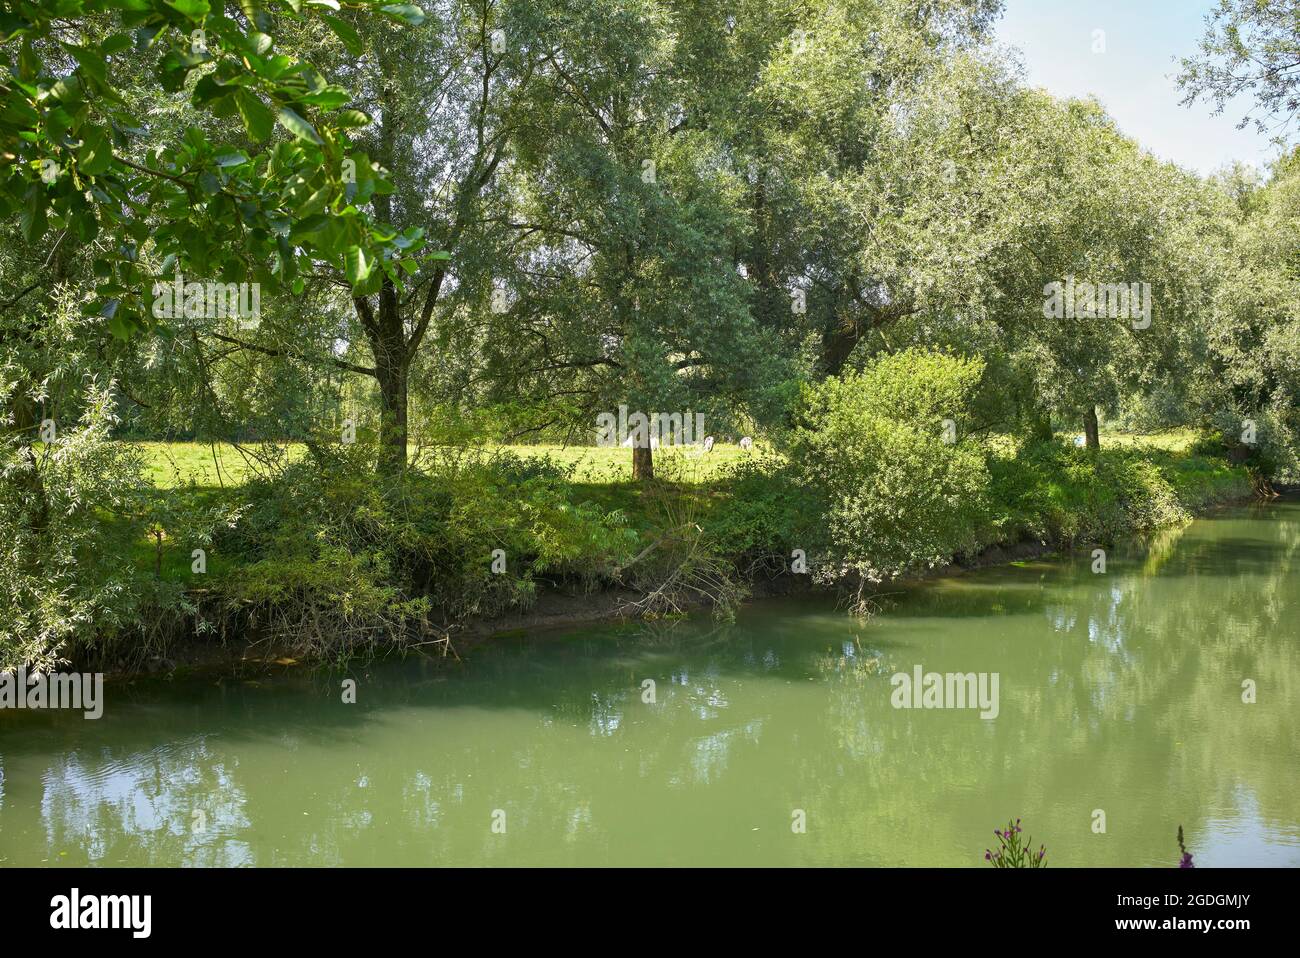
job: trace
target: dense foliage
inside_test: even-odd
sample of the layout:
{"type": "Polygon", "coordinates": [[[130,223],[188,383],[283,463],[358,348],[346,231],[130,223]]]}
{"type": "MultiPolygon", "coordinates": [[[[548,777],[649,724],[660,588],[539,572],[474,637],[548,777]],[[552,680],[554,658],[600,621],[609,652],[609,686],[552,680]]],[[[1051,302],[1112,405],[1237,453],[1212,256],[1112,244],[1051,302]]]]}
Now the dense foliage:
{"type": "MultiPolygon", "coordinates": [[[[625,611],[665,615],[702,600],[729,610],[753,580],[798,574],[850,589],[861,606],[879,583],[1004,544],[1101,542],[1182,519],[1210,502],[1300,478],[1300,160],[1292,147],[1264,173],[1236,167],[1202,178],[1144,152],[1094,101],[1062,101],[1029,87],[991,37],[998,0],[436,0],[423,6],[379,0],[0,0],[0,537],[0,666],[131,648],[152,655],[169,636],[269,636],[323,654],[432,641],[470,618],[529,607],[542,592],[626,591],[625,611]],[[620,448],[636,482],[592,482],[536,455],[501,456],[493,442],[592,443],[598,416],[620,410],[702,419],[720,451],[620,448]],[[159,467],[127,443],[142,440],[237,444],[251,475],[156,488],[159,467]],[[1119,426],[1188,436],[1178,450],[1102,439],[1119,426]],[[211,308],[228,284],[259,296],[253,315],[211,308]],[[761,445],[712,467],[744,435],[761,445]]],[[[1190,100],[1254,88],[1258,113],[1284,123],[1294,114],[1293,56],[1299,31],[1287,3],[1223,0],[1181,79],[1190,100]]]]}
{"type": "Polygon", "coordinates": [[[795,438],[791,455],[801,466],[801,481],[824,496],[828,556],[821,566],[825,577],[852,576],[871,585],[950,560],[954,554],[972,551],[979,521],[985,510],[989,479],[983,452],[976,444],[959,441],[955,417],[971,406],[984,367],[980,361],[911,349],[877,358],[861,372],[828,378],[811,393],[806,425],[795,438]]]}

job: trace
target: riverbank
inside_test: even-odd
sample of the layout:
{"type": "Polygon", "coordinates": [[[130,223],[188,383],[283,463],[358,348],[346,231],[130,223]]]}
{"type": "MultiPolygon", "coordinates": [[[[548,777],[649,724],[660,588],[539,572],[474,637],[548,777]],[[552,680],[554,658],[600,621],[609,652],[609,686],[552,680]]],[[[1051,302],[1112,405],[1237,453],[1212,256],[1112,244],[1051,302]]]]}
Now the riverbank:
{"type": "MultiPolygon", "coordinates": [[[[183,593],[191,608],[155,646],[82,657],[76,664],[122,675],[166,673],[177,669],[256,670],[405,652],[449,659],[500,636],[654,615],[672,615],[714,606],[725,616],[741,603],[777,596],[820,593],[835,600],[856,592],[859,582],[817,575],[819,556],[814,517],[799,514],[809,499],[792,486],[781,462],[757,459],[702,483],[663,482],[641,490],[628,484],[585,484],[566,479],[548,489],[561,492],[568,510],[589,510],[593,499],[622,504],[623,568],[606,565],[598,576],[572,574],[585,561],[606,563],[608,558],[577,552],[567,563],[537,561],[519,570],[508,560],[502,578],[531,588],[498,607],[455,616],[425,599],[418,624],[394,622],[390,634],[339,649],[320,630],[304,640],[284,625],[305,622],[331,594],[311,596],[305,566],[262,560],[220,566],[204,587],[183,593]],[[688,565],[689,574],[709,573],[708,587],[677,591],[670,606],[647,609],[646,596],[688,565]],[[658,550],[669,557],[634,588],[637,557],[658,550]],[[249,592],[257,574],[273,587],[293,583],[296,591],[249,592]],[[276,595],[297,604],[296,613],[276,619],[276,595]],[[811,561],[805,574],[792,569],[800,548],[811,561]]],[[[1127,441],[1110,446],[1095,458],[1062,445],[993,460],[990,515],[974,545],[866,589],[867,597],[929,577],[1038,557],[1065,550],[1110,546],[1119,539],[1181,523],[1223,504],[1250,499],[1251,485],[1246,470],[1184,444],[1180,449],[1157,443],[1139,446],[1127,441]]],[[[523,509],[542,498],[535,487],[516,485],[517,501],[503,508],[523,509]]],[[[352,601],[352,595],[335,593],[332,602],[352,601]]],[[[247,495],[257,489],[251,484],[239,488],[247,495]]]]}

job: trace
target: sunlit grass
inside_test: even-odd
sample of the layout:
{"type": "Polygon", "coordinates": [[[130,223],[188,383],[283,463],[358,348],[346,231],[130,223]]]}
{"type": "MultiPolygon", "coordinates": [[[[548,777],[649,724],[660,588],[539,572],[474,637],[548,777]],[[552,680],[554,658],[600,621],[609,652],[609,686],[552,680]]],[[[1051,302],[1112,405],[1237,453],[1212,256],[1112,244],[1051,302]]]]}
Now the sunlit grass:
{"type": "MultiPolygon", "coordinates": [[[[613,448],[547,445],[533,446],[514,445],[499,447],[521,457],[545,457],[565,466],[574,466],[574,481],[590,483],[630,482],[632,478],[632,449],[617,447],[613,448]]],[[[707,453],[700,447],[666,447],[655,450],[653,456],[656,473],[683,482],[706,482],[718,476],[726,466],[763,454],[764,449],[760,443],[747,453],[738,446],[718,443],[707,453]]]]}
{"type": "MultiPolygon", "coordinates": [[[[149,480],[158,488],[239,486],[258,470],[257,457],[285,457],[291,459],[303,454],[304,447],[299,444],[249,444],[238,447],[228,443],[210,444],[191,442],[142,442],[135,444],[144,452],[149,480]]],[[[632,477],[632,449],[555,445],[482,446],[485,451],[502,450],[524,458],[548,458],[560,465],[573,468],[574,481],[585,484],[602,484],[630,482],[632,477]]],[[[686,483],[703,483],[717,478],[728,465],[771,452],[760,442],[749,453],[735,445],[718,443],[706,454],[701,447],[667,447],[654,450],[654,462],[657,473],[668,479],[686,483]]],[[[412,445],[409,451],[413,458],[421,451],[412,445]]]]}
{"type": "Polygon", "coordinates": [[[1156,449],[1170,452],[1187,453],[1198,437],[1198,433],[1188,428],[1157,433],[1145,434],[1103,434],[1099,437],[1103,448],[1135,448],[1156,449]]]}
{"type": "MultiPolygon", "coordinates": [[[[144,451],[149,478],[157,488],[238,486],[257,471],[256,456],[295,458],[304,452],[301,444],[210,444],[193,442],[143,442],[135,444],[144,451]]],[[[549,458],[561,466],[572,467],[574,481],[585,484],[606,484],[632,481],[631,449],[544,444],[530,445],[484,446],[485,450],[497,449],[528,458],[549,458]]],[[[768,445],[757,443],[749,453],[734,444],[716,444],[708,454],[698,447],[666,447],[654,451],[655,470],[665,478],[684,483],[705,483],[717,478],[729,465],[773,452],[768,445]]],[[[1190,429],[1148,434],[1102,434],[1101,441],[1104,448],[1139,448],[1186,454],[1198,435],[1190,429]]],[[[1074,434],[1060,434],[1063,441],[1071,441],[1074,434]]],[[[409,453],[415,457],[420,450],[412,446],[409,453]]]]}
{"type": "MultiPolygon", "coordinates": [[[[193,485],[201,487],[237,486],[243,484],[251,472],[246,456],[233,445],[224,443],[212,444],[189,442],[141,442],[134,444],[143,451],[146,464],[146,473],[151,482],[160,489],[178,488],[193,485]]],[[[244,448],[260,454],[261,444],[252,444],[244,448]]],[[[285,448],[300,455],[302,447],[296,445],[285,448]]]]}

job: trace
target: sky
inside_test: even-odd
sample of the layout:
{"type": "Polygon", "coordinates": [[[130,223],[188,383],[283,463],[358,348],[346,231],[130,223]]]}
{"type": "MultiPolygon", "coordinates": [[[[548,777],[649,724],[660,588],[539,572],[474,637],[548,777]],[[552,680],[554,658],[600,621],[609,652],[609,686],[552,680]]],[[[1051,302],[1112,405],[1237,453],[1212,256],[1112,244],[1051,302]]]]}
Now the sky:
{"type": "Polygon", "coordinates": [[[1251,105],[1248,99],[1227,108],[1221,116],[1213,115],[1214,105],[1201,102],[1183,108],[1175,79],[1178,72],[1177,58],[1193,54],[1204,31],[1205,17],[1215,0],[1006,0],[1006,10],[996,30],[1000,42],[1019,49],[1029,83],[1059,97],[1096,96],[1123,131],[1156,155],[1205,175],[1234,159],[1264,167],[1278,152],[1253,126],[1239,130],[1235,126],[1251,105]],[[1104,31],[1104,52],[1094,52],[1094,31],[1104,31]]]}

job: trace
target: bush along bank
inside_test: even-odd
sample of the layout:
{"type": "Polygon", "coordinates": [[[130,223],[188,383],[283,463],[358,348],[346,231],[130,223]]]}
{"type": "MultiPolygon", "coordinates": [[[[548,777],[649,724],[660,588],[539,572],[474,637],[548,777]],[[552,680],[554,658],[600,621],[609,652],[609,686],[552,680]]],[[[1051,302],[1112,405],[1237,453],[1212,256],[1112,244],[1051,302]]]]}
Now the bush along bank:
{"type": "MultiPolygon", "coordinates": [[[[1215,504],[1246,498],[1251,492],[1250,471],[1205,447],[1176,452],[1140,444],[1091,452],[1059,440],[965,433],[954,410],[979,406],[980,363],[936,353],[903,352],[810,389],[782,454],[746,459],[702,484],[662,476],[654,483],[581,483],[554,461],[472,449],[425,454],[401,474],[377,476],[366,444],[316,446],[236,488],[147,496],[121,476],[129,461],[112,453],[102,434],[73,436],[75,459],[35,480],[97,484],[113,469],[116,512],[81,488],[56,522],[11,540],[14,574],[0,601],[29,611],[7,617],[0,667],[65,660],[130,671],[168,659],[180,646],[254,647],[303,660],[329,660],[401,650],[454,651],[458,635],[554,599],[611,616],[666,616],[704,605],[725,617],[755,588],[815,586],[847,596],[853,612],[868,612],[881,585],[1024,542],[1054,548],[1096,545],[1184,521],[1215,504]],[[36,573],[51,535],[66,536],[66,570],[49,583],[36,573]],[[77,550],[122,550],[134,541],[134,562],[77,563],[77,550]],[[20,622],[45,622],[46,629],[17,634],[20,622]]],[[[17,529],[27,518],[10,505],[0,519],[17,529]]]]}
{"type": "Polygon", "coordinates": [[[871,595],[884,583],[957,561],[969,561],[989,550],[1028,543],[1055,548],[1112,543],[1118,538],[1184,522],[1212,505],[1247,498],[1251,493],[1250,469],[1195,448],[1177,453],[1146,445],[1088,450],[1054,438],[1035,439],[1003,434],[982,437],[974,428],[975,414],[964,424],[961,409],[989,415],[990,398],[982,394],[982,363],[936,352],[909,350],[877,359],[861,372],[827,380],[809,392],[804,419],[793,440],[791,461],[801,487],[815,491],[814,577],[850,592],[856,612],[868,611],[871,595]]]}

